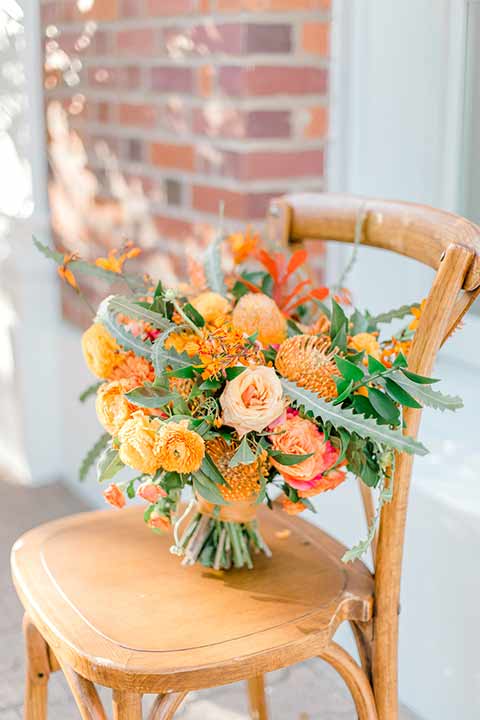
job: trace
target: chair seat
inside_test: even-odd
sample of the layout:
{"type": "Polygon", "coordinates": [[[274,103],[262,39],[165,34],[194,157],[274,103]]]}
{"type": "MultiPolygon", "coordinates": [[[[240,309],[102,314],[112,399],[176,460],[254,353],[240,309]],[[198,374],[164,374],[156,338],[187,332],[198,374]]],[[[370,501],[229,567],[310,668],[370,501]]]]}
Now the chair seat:
{"type": "Polygon", "coordinates": [[[345,548],[316,527],[275,509],[260,508],[259,519],[263,535],[274,557],[255,556],[255,570],[212,571],[200,565],[184,568],[177,557],[169,553],[172,536],[152,533],[143,523],[142,508],[134,507],[120,511],[100,511],[72,516],[40,526],[19,538],[12,551],[13,578],[24,606],[57,657],[72,666],[79,674],[101,684],[108,677],[109,686],[145,693],[188,690],[224,684],[289,665],[317,654],[329,641],[339,623],[345,620],[368,621],[372,615],[373,579],[368,569],[360,561],[345,566],[340,560],[345,548]]]}

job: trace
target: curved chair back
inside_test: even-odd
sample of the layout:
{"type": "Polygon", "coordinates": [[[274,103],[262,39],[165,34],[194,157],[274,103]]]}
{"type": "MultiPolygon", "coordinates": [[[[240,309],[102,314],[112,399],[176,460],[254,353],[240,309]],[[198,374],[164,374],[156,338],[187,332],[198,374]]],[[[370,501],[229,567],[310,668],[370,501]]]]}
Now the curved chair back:
{"type": "MultiPolygon", "coordinates": [[[[310,193],[284,196],[271,202],[269,214],[269,229],[278,244],[285,245],[314,240],[353,243],[359,212],[363,215],[361,244],[386,249],[417,260],[437,270],[409,355],[409,366],[412,371],[424,375],[430,374],[439,348],[456,327],[480,292],[480,228],[467,220],[453,214],[416,204],[365,198],[351,195],[310,193]]],[[[384,717],[393,695],[397,697],[396,668],[397,656],[399,599],[405,523],[413,456],[401,454],[397,458],[395,473],[395,488],[392,502],[384,506],[381,517],[375,561],[375,589],[373,679],[379,716],[384,717]]],[[[416,438],[422,410],[406,408],[404,415],[406,433],[416,438]]]]}

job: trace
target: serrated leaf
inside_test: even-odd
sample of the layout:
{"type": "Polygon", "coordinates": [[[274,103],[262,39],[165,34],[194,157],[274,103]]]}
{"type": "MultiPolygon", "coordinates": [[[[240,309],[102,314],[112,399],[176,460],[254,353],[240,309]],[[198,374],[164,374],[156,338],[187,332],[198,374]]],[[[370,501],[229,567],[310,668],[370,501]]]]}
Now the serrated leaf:
{"type": "Polygon", "coordinates": [[[110,439],[110,435],[104,432],[84,457],[79,468],[79,480],[84,481],[87,475],[97,459],[106,447],[110,439]]]}
{"type": "Polygon", "coordinates": [[[345,428],[348,432],[353,432],[365,439],[372,439],[389,447],[412,454],[424,455],[429,452],[420,442],[408,436],[402,434],[401,430],[396,430],[378,424],[375,420],[356,414],[350,409],[336,406],[323,400],[312,392],[303,388],[288,380],[281,379],[284,390],[291,400],[303,407],[308,412],[312,412],[315,417],[319,417],[325,422],[330,422],[334,428],[345,428]]]}
{"type": "Polygon", "coordinates": [[[102,323],[108,331],[125,350],[132,350],[135,354],[149,359],[152,351],[152,343],[143,341],[128,331],[124,325],[115,319],[115,314],[118,310],[114,310],[112,301],[117,296],[109,296],[102,301],[97,309],[96,321],[102,323]]]}
{"type": "Polygon", "coordinates": [[[440,382],[440,379],[431,378],[429,377],[420,375],[412,372],[405,368],[401,368],[401,373],[414,383],[419,384],[424,384],[429,385],[440,382]]]}
{"type": "Polygon", "coordinates": [[[398,408],[392,400],[383,392],[375,388],[370,387],[368,391],[368,397],[375,411],[390,424],[397,425],[400,419],[400,413],[398,408]]]}
{"type": "Polygon", "coordinates": [[[276,461],[280,464],[286,466],[290,466],[295,465],[304,461],[312,457],[314,453],[304,454],[295,454],[285,453],[278,451],[271,450],[269,454],[276,461]]]}
{"type": "Polygon", "coordinates": [[[97,479],[99,482],[103,482],[107,480],[111,480],[124,466],[124,464],[119,457],[118,451],[108,446],[103,451],[101,457],[100,455],[97,465],[97,479]]]}
{"type": "Polygon", "coordinates": [[[428,385],[414,383],[406,377],[400,372],[392,374],[391,378],[406,391],[412,395],[413,397],[424,405],[436,409],[454,411],[463,408],[463,400],[458,396],[451,396],[434,389],[428,385]]]}
{"type": "Polygon", "coordinates": [[[38,251],[45,257],[54,261],[59,265],[63,264],[64,260],[64,255],[61,253],[40,242],[35,236],[32,236],[33,242],[38,251]]]}
{"type": "Polygon", "coordinates": [[[364,373],[362,369],[358,366],[346,359],[336,355],[334,359],[338,369],[346,380],[357,382],[364,379],[364,373]]]}
{"type": "Polygon", "coordinates": [[[79,396],[79,401],[83,403],[90,397],[95,394],[103,383],[103,381],[99,381],[87,387],[79,396]]]}
{"type": "Polygon", "coordinates": [[[151,356],[154,367],[157,381],[165,371],[165,369],[168,365],[174,369],[187,368],[192,366],[192,363],[196,363],[195,358],[191,358],[184,353],[177,353],[174,349],[167,350],[164,346],[165,339],[175,328],[171,327],[157,338],[153,344],[151,356]]]}
{"type": "Polygon", "coordinates": [[[256,456],[252,451],[248,443],[247,435],[244,436],[237,450],[229,462],[229,467],[232,468],[242,464],[247,465],[251,464],[256,461],[256,456]]]}
{"type": "Polygon", "coordinates": [[[400,385],[390,378],[384,378],[385,386],[390,396],[397,402],[404,406],[408,407],[417,408],[417,409],[422,407],[422,405],[416,401],[414,397],[411,395],[403,388],[400,385]]]}
{"type": "Polygon", "coordinates": [[[174,392],[170,392],[162,388],[154,387],[150,385],[144,385],[125,393],[125,397],[133,404],[140,407],[153,408],[160,408],[179,399],[179,394],[174,392]]]}
{"type": "Polygon", "coordinates": [[[208,287],[213,291],[225,296],[227,292],[222,267],[220,246],[224,239],[223,228],[222,230],[223,220],[223,208],[221,212],[219,231],[216,236],[206,249],[203,261],[203,265],[208,287]]]}
{"type": "Polygon", "coordinates": [[[411,310],[413,308],[420,308],[420,303],[414,303],[409,305],[404,305],[398,308],[370,317],[370,323],[373,325],[382,324],[386,324],[396,319],[401,319],[409,315],[412,315],[411,310]]]}

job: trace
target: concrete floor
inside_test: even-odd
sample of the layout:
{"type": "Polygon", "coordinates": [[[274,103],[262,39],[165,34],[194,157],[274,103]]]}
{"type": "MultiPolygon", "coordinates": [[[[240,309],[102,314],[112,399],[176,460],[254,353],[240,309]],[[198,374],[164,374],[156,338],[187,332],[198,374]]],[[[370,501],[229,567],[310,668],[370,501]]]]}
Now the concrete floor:
{"type": "MultiPolygon", "coordinates": [[[[9,569],[9,550],[15,539],[28,529],[42,522],[86,509],[85,505],[60,483],[32,490],[0,480],[0,720],[20,720],[22,716],[24,659],[21,631],[22,609],[12,586],[9,569]]],[[[268,675],[268,697],[272,720],[354,720],[356,715],[352,701],[342,681],[334,671],[321,660],[314,660],[268,675]]],[[[217,689],[192,693],[175,717],[181,720],[247,720],[248,716],[245,693],[243,684],[239,683],[217,689]]],[[[80,717],[61,673],[55,673],[49,681],[49,720],[69,720],[80,717]]],[[[109,690],[100,689],[105,708],[109,712],[110,703],[109,690]]],[[[414,720],[414,716],[404,709],[400,720],[414,720]]],[[[154,698],[146,697],[143,704],[146,709],[154,698]]]]}

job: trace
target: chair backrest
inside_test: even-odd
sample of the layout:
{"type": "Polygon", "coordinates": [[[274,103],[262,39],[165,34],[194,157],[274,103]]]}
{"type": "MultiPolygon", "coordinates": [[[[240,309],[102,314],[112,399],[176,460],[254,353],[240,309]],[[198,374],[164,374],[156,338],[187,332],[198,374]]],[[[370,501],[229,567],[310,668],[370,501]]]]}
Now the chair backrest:
{"type": "MultiPolygon", "coordinates": [[[[420,374],[429,375],[439,348],[455,328],[480,292],[480,228],[459,216],[425,206],[339,194],[310,193],[283,196],[271,202],[268,221],[270,233],[279,245],[315,240],[353,243],[359,212],[363,215],[361,243],[365,245],[386,249],[417,260],[437,270],[413,343],[409,359],[409,369],[420,374]]],[[[381,643],[382,653],[386,643],[396,642],[396,634],[404,534],[412,461],[411,455],[402,454],[397,458],[393,501],[382,508],[375,566],[375,594],[376,634],[384,635],[381,643]]],[[[404,411],[405,432],[416,437],[422,411],[408,408],[404,411]]]]}

